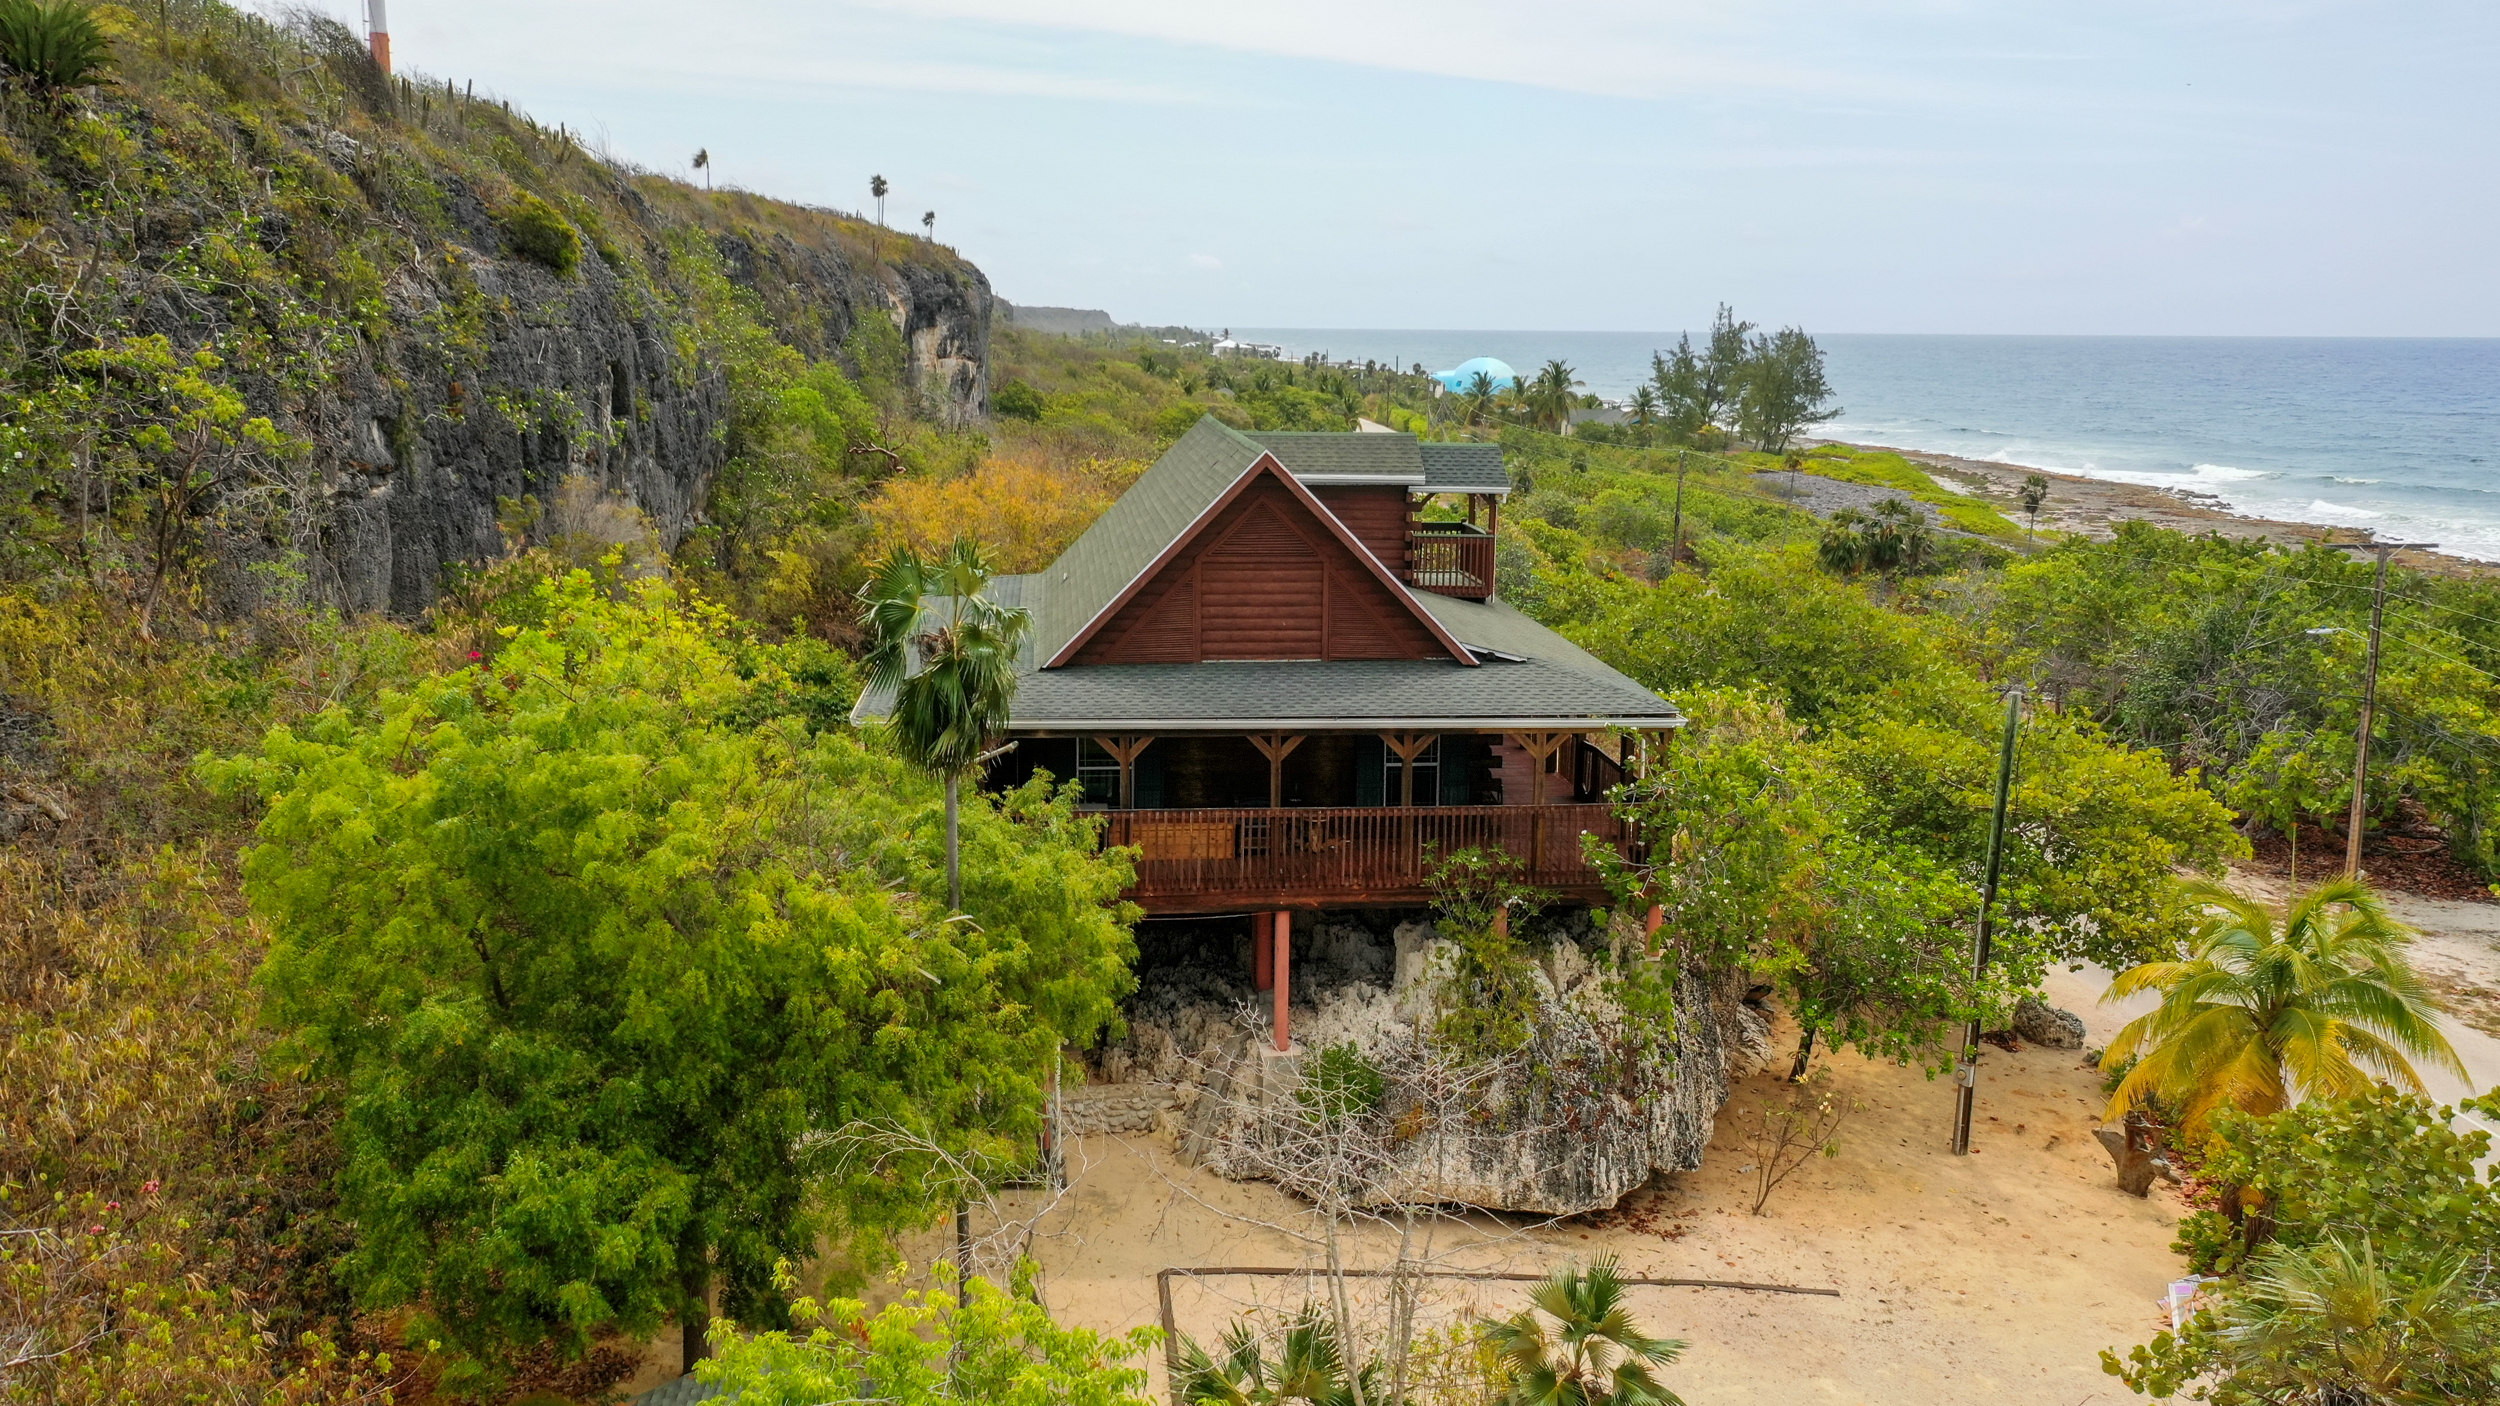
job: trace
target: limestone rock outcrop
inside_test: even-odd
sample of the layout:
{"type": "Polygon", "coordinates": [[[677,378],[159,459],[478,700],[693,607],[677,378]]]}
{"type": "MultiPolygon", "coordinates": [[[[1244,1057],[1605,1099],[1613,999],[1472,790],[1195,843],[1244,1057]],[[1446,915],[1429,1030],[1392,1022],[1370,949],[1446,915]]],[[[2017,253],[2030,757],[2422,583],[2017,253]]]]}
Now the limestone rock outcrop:
{"type": "Polygon", "coordinates": [[[1272,1175],[1274,1122],[1320,1051],[1349,1046],[1386,1080],[1374,1126],[1377,1150],[1362,1166],[1364,1203],[1431,1202],[1528,1213],[1571,1214],[1610,1207],[1658,1173],[1698,1167],[1743,1047],[1762,1038],[1746,1023],[1740,995],[1692,970],[1678,977],[1670,1030],[1639,1030],[1607,990],[1608,949],[1638,939],[1593,926],[1586,910],[1563,910],[1522,933],[1539,959],[1530,975],[1535,1007],[1530,1048],[1486,1077],[1454,1071],[1429,1037],[1442,1012],[1457,954],[1418,914],[1376,930],[1357,917],[1334,914],[1296,941],[1292,1019],[1297,1057],[1265,1054],[1268,1030],[1247,981],[1226,962],[1148,967],[1129,1015],[1129,1039],[1100,1058],[1104,1076],[1176,1085],[1184,1097],[1184,1153],[1225,1176],[1272,1175]],[[1471,1077],[1459,1108],[1429,1091],[1471,1077]]]}

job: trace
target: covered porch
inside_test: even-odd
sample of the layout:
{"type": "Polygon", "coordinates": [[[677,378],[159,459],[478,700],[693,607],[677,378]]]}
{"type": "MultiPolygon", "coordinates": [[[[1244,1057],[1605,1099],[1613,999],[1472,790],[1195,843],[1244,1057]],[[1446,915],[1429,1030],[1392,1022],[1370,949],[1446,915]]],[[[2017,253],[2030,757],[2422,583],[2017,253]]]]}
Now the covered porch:
{"type": "Polygon", "coordinates": [[[1082,783],[1087,807],[1106,816],[1105,843],[1137,849],[1137,882],[1127,895],[1151,914],[1206,914],[1259,910],[1422,905],[1432,900],[1431,876],[1439,856],[1470,848],[1497,850],[1520,859],[1525,881],[1566,898],[1601,903],[1604,883],[1582,848],[1585,834],[1622,853],[1637,841],[1604,799],[1653,743],[1648,736],[1540,730],[1024,736],[992,772],[993,784],[1016,785],[1038,773],[1082,783]]]}

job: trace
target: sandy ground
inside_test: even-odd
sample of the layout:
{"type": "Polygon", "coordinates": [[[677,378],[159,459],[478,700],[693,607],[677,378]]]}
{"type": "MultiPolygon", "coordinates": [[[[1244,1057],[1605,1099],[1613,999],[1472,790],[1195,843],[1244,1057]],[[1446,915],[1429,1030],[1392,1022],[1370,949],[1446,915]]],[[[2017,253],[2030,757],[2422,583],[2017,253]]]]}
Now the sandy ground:
{"type": "MultiPolygon", "coordinates": [[[[1693,1403],[1994,1403],[2012,1396],[2066,1406],[2134,1400],[2098,1367],[2100,1348],[2125,1349],[2168,1324],[2158,1298],[2182,1267],[2168,1246],[2185,1205],[2164,1183],[2145,1201],[2117,1192],[2109,1159],[2091,1135],[2103,1102],[2098,1077],[2073,1051],[1984,1049],[1973,1156],[1951,1156],[1952,1084],[1847,1052],[1828,1062],[1839,1096],[1859,1107],[1839,1134],[1839,1156],[1810,1162],[1775,1192],[1764,1216],[1750,1215],[1753,1159],[1742,1134],[1766,1098],[1782,1095],[1785,1057],[1738,1083],[1701,1170],[1665,1177],[1611,1215],[1546,1225],[1481,1215],[1441,1225],[1437,1246],[1451,1268],[1533,1273],[1612,1251],[1635,1276],[1716,1279],[1838,1289],[1838,1298],[1711,1289],[1637,1288],[1632,1301],[1645,1328],[1690,1343],[1664,1380],[1693,1403]]],[[[1311,1267],[1319,1262],[1307,1212],[1265,1184],[1234,1184],[1181,1166],[1170,1135],[1089,1138],[1071,1150],[1076,1179],[1033,1240],[1051,1307],[1065,1321],[1113,1332],[1158,1322],[1158,1271],[1221,1266],[1311,1267]]],[[[2471,1078],[2431,1072],[2431,1093],[2446,1103],[2500,1083],[2500,904],[2433,900],[2394,894],[2396,913],[2423,932],[2414,955],[2457,1016],[2448,1025],[2471,1078]]],[[[1298,1306],[1315,1279],[1174,1278],[1174,1314],[1181,1329],[1206,1342],[1243,1308],[1298,1306]]],[[[2083,1016],[2096,1048],[2150,1003],[2101,1006],[2105,971],[2051,972],[2049,999],[2083,1016]]],[[[1439,1316],[1513,1312],[1525,1297],[1520,1284],[1444,1281],[1432,1296],[1439,1316]]],[[[627,1391],[642,1391],[676,1375],[675,1342],[663,1338],[627,1391]]],[[[1384,1265],[1394,1248],[1379,1234],[1348,1249],[1349,1263],[1384,1265]]],[[[917,1264],[949,1251],[942,1233],[905,1247],[917,1264]]],[[[2240,873],[2233,881],[2273,898],[2274,881],[2240,873]]],[[[1159,1352],[1150,1364],[1158,1401],[1166,1385],[1159,1352]]]]}

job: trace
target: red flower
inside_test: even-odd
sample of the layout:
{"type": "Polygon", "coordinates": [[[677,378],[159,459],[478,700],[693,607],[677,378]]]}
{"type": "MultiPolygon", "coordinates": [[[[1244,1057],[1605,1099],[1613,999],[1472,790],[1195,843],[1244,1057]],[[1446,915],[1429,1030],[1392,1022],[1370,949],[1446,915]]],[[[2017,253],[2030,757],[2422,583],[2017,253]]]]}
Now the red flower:
{"type": "Polygon", "coordinates": [[[159,1180],[151,1179],[144,1184],[143,1193],[153,1195],[158,1191],[160,1184],[159,1180]]]}
{"type": "Polygon", "coordinates": [[[469,660],[476,661],[482,659],[482,654],[478,651],[471,651],[468,656],[469,660]]]}
{"type": "Polygon", "coordinates": [[[117,1211],[121,1209],[121,1203],[117,1201],[108,1201],[105,1208],[109,1211],[117,1211]]]}

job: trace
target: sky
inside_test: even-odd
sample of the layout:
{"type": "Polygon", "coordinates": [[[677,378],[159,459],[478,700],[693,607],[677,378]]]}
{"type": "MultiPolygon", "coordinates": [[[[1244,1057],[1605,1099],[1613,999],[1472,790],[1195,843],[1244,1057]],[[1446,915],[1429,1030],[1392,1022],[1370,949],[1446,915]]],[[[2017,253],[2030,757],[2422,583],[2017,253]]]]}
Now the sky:
{"type": "MultiPolygon", "coordinates": [[[[2061,5],[1941,0],[1443,0],[703,0],[390,0],[398,69],[475,84],[649,169],[692,177],[691,154],[709,150],[715,180],[773,196],[871,213],[870,176],[889,179],[888,221],[917,228],[922,213],[1013,302],[1105,308],[1122,321],[1263,327],[1669,330],[1703,325],[1721,300],[1755,321],[1827,332],[2500,336],[2500,5],[2426,0],[2374,4],[2127,0],[2061,5]]],[[[360,24],[360,0],[326,0],[360,24]]]]}

